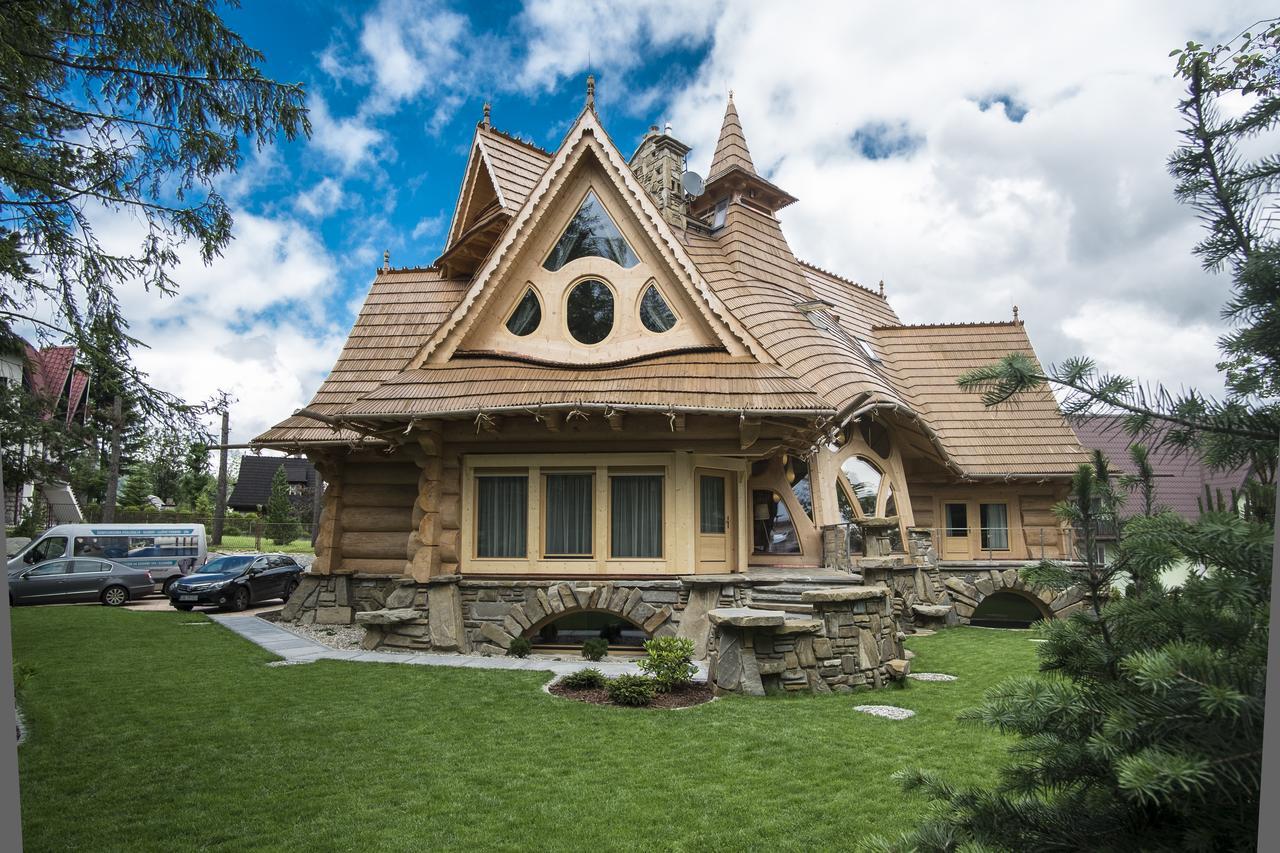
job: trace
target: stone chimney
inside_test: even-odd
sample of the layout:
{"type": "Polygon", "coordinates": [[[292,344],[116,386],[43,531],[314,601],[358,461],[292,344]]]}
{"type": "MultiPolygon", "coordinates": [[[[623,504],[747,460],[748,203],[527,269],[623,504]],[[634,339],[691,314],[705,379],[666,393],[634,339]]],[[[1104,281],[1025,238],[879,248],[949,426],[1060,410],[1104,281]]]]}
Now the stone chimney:
{"type": "Polygon", "coordinates": [[[665,219],[674,226],[682,229],[686,227],[686,218],[688,211],[688,199],[680,181],[686,167],[686,156],[691,148],[670,135],[668,125],[666,133],[653,124],[646,134],[630,163],[631,169],[642,185],[654,200],[665,219]]]}

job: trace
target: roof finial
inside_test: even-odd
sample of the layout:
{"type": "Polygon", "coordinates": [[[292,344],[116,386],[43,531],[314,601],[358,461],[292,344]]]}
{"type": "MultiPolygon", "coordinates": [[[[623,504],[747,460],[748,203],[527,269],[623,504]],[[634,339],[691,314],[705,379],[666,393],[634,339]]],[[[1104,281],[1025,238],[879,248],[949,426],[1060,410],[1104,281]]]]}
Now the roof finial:
{"type": "Polygon", "coordinates": [[[882,299],[885,298],[885,284],[882,278],[879,282],[879,295],[882,299]]]}
{"type": "Polygon", "coordinates": [[[383,265],[383,271],[390,271],[390,254],[389,249],[384,250],[383,265]]]}
{"type": "Polygon", "coordinates": [[[728,91],[728,99],[729,101],[733,101],[734,96],[734,92],[732,88],[731,87],[728,91]]]}
{"type": "Polygon", "coordinates": [[[1019,320],[1019,309],[1017,305],[1013,305],[1012,310],[1013,320],[1018,323],[1019,320]]]}
{"type": "Polygon", "coordinates": [[[586,84],[587,88],[586,106],[589,108],[594,110],[595,85],[594,75],[589,73],[586,84]]]}
{"type": "Polygon", "coordinates": [[[483,105],[483,113],[482,126],[487,129],[490,127],[491,104],[487,100],[483,105]]]}

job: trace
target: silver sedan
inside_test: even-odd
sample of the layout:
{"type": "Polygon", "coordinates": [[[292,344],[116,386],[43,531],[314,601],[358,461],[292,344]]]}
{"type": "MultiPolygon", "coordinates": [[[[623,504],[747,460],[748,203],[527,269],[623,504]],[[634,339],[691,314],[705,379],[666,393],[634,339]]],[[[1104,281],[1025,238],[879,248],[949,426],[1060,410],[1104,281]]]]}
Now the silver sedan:
{"type": "Polygon", "coordinates": [[[8,570],[9,601],[11,605],[22,604],[56,603],[98,601],[107,606],[120,606],[132,599],[141,598],[154,592],[154,584],[150,573],[108,560],[92,558],[52,559],[29,568],[8,570]]]}

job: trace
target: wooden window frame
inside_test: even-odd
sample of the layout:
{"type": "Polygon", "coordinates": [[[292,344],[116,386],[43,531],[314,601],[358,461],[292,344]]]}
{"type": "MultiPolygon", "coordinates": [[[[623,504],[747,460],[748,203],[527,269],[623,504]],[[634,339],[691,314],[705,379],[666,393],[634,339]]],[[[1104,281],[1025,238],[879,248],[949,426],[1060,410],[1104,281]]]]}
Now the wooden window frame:
{"type": "Polygon", "coordinates": [[[596,468],[592,467],[564,468],[542,467],[539,473],[541,496],[539,503],[540,554],[542,560],[596,560],[596,468]],[[546,546],[547,538],[546,520],[548,503],[547,498],[547,477],[557,475],[587,475],[591,481],[591,504],[589,513],[591,521],[591,549],[588,553],[575,554],[553,553],[548,551],[546,546]]]}

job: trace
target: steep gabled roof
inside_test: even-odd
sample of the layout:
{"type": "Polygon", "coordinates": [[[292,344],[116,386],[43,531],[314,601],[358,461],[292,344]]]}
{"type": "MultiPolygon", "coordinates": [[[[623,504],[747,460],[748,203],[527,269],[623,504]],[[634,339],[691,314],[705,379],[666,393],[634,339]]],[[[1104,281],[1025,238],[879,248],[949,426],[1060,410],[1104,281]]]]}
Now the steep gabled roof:
{"type": "Polygon", "coordinates": [[[717,335],[729,335],[758,358],[768,359],[766,352],[706,284],[675,234],[601,126],[593,109],[587,107],[580,115],[524,205],[478,271],[452,314],[439,326],[410,363],[411,368],[420,367],[429,360],[439,362],[449,358],[494,292],[493,283],[499,281],[531,237],[528,227],[553,200],[557,191],[566,183],[573,168],[587,157],[594,157],[605,175],[632,208],[659,254],[654,264],[663,264],[688,291],[717,335]]]}
{"type": "Polygon", "coordinates": [[[1020,396],[1015,403],[992,408],[984,406],[979,394],[963,390],[955,382],[966,371],[993,363],[1011,352],[1036,357],[1021,321],[976,324],[879,326],[872,329],[882,349],[885,370],[913,408],[933,430],[949,458],[966,474],[1064,476],[1089,459],[1060,410],[1048,388],[1020,396]]]}
{"type": "Polygon", "coordinates": [[[236,484],[227,501],[228,506],[235,509],[251,510],[266,505],[270,498],[272,482],[277,470],[284,466],[287,483],[308,485],[313,482],[314,470],[312,463],[305,459],[297,459],[274,456],[243,456],[241,460],[236,484]]]}
{"type": "MultiPolygon", "coordinates": [[[[439,270],[432,268],[379,270],[337,361],[307,407],[325,415],[336,414],[402,370],[435,328],[452,310],[469,282],[442,278],[439,270]]],[[[360,434],[350,430],[337,431],[308,417],[290,417],[253,439],[255,443],[283,445],[357,440],[360,434]]]]}

